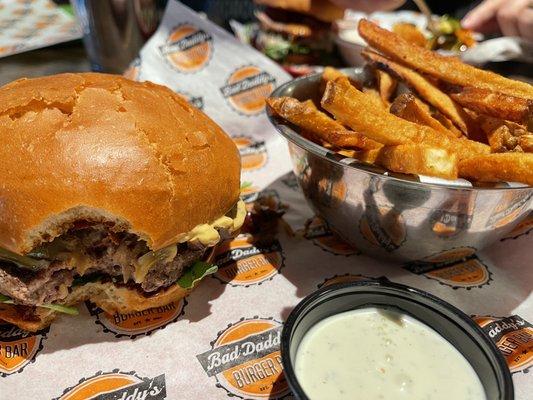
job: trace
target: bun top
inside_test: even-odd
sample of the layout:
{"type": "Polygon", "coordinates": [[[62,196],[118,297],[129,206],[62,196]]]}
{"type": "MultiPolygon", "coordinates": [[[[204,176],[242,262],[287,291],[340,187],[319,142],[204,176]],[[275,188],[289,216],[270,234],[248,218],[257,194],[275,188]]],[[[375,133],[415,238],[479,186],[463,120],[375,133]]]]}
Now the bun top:
{"type": "Polygon", "coordinates": [[[232,140],[211,119],[168,88],[148,82],[138,83],[119,76],[93,73],[64,74],[32,79],[20,79],[0,88],[0,233],[0,247],[24,254],[43,241],[49,241],[70,227],[73,221],[83,219],[115,223],[115,228],[135,233],[154,250],[176,242],[176,238],[200,224],[209,223],[227,213],[238,200],[240,189],[240,163],[238,151],[232,140]]]}
{"type": "Polygon", "coordinates": [[[256,4],[297,12],[309,15],[321,21],[331,23],[338,19],[342,19],[344,15],[344,9],[337,6],[328,0],[253,0],[256,4]]]}

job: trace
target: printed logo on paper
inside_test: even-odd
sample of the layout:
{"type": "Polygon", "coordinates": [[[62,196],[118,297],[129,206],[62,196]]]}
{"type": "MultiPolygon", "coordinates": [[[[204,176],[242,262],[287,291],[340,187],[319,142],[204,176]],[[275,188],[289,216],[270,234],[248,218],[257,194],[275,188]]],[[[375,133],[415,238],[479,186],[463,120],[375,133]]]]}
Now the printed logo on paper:
{"type": "Polygon", "coordinates": [[[43,347],[43,343],[47,336],[49,329],[48,327],[35,333],[23,330],[11,324],[0,324],[0,377],[5,377],[12,374],[22,372],[24,368],[35,360],[37,353],[41,351],[43,347]]]}
{"type": "Polygon", "coordinates": [[[216,247],[214,262],[218,267],[218,271],[213,276],[222,282],[227,283],[233,286],[247,286],[261,284],[279,274],[284,265],[284,256],[282,250],[281,245],[277,239],[270,239],[264,242],[248,234],[241,234],[234,239],[226,242],[216,247]]]}
{"type": "Polygon", "coordinates": [[[366,210],[360,221],[360,231],[363,237],[369,242],[384,249],[388,252],[392,252],[401,247],[406,238],[405,222],[401,214],[396,210],[389,207],[379,207],[372,205],[366,207],[366,210]]]}
{"type": "Polygon", "coordinates": [[[180,91],[176,93],[181,96],[184,99],[190,104],[196,108],[202,110],[204,106],[204,102],[203,97],[199,96],[195,96],[188,93],[186,92],[180,91]]]}
{"type": "Polygon", "coordinates": [[[164,373],[153,378],[149,378],[141,377],[134,372],[122,372],[117,369],[110,372],[99,372],[93,376],[88,378],[83,378],[74,386],[66,389],[63,394],[54,400],[83,400],[87,399],[98,400],[162,400],[167,398],[165,377],[164,373]]]}
{"type": "Polygon", "coordinates": [[[499,228],[508,224],[519,218],[524,208],[528,205],[532,195],[530,192],[520,192],[516,193],[510,192],[504,194],[503,199],[493,211],[492,215],[490,216],[486,225],[493,228],[499,228]]]}
{"type": "Polygon", "coordinates": [[[217,386],[226,390],[229,396],[233,396],[243,399],[281,399],[289,394],[289,389],[283,373],[280,349],[282,323],[270,318],[263,318],[255,317],[251,319],[242,319],[237,323],[229,324],[227,328],[220,332],[211,344],[211,349],[197,356],[198,360],[209,377],[216,377],[217,386]]]}
{"type": "Polygon", "coordinates": [[[187,73],[196,72],[200,70],[207,65],[213,53],[212,36],[203,30],[191,24],[182,24],[173,29],[164,45],[160,47],[161,54],[166,58],[170,65],[179,71],[187,73]]]}
{"type": "Polygon", "coordinates": [[[138,56],[136,59],[134,59],[132,63],[130,63],[129,67],[124,71],[123,76],[128,79],[135,81],[137,81],[139,77],[140,73],[141,65],[141,60],[138,56]]]}
{"type": "Polygon", "coordinates": [[[265,107],[265,100],[275,88],[276,79],[267,72],[254,65],[250,65],[239,68],[230,75],[225,84],[220,90],[222,95],[237,112],[249,116],[256,115],[262,112],[265,107]]]}
{"type": "Polygon", "coordinates": [[[336,255],[350,256],[351,255],[358,254],[358,251],[345,242],[329,229],[327,225],[322,218],[316,216],[307,220],[304,228],[297,231],[296,233],[302,235],[307,239],[312,241],[314,245],[329,253],[336,255]]]}
{"type": "Polygon", "coordinates": [[[476,249],[471,247],[461,247],[444,251],[417,261],[406,264],[405,268],[411,272],[420,275],[424,275],[426,278],[435,280],[442,284],[449,286],[455,289],[462,288],[470,289],[474,287],[481,287],[489,283],[491,279],[491,274],[487,266],[475,255],[476,249]]]}
{"type": "Polygon", "coordinates": [[[507,317],[502,318],[487,316],[475,316],[474,319],[495,343],[505,358],[510,369],[511,373],[524,372],[528,372],[533,363],[533,325],[517,315],[507,317]]]}
{"type": "Polygon", "coordinates": [[[516,239],[522,236],[529,234],[533,229],[533,213],[530,213],[525,219],[521,221],[518,225],[501,240],[504,241],[510,239],[516,239]]]}
{"type": "Polygon", "coordinates": [[[114,314],[110,314],[102,310],[89,302],[86,303],[90,313],[95,317],[95,322],[103,327],[105,332],[113,333],[117,337],[127,337],[134,338],[141,335],[149,335],[156,330],[164,328],[171,323],[179,319],[184,313],[184,309],[187,303],[185,299],[181,299],[162,306],[150,308],[142,311],[135,311],[124,313],[115,312],[114,314]]]}
{"type": "Polygon", "coordinates": [[[237,136],[232,138],[239,151],[241,158],[241,166],[244,171],[249,171],[261,168],[266,164],[268,159],[265,141],[259,140],[255,140],[247,136],[237,136]]]}

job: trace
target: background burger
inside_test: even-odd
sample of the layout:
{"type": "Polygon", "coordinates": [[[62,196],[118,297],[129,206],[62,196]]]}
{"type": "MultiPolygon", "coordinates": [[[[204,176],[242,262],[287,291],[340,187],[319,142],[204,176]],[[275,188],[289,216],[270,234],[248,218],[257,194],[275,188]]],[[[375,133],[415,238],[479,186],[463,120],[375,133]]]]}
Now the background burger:
{"type": "Polygon", "coordinates": [[[34,79],[22,79],[0,88],[0,157],[2,164],[0,171],[0,318],[27,330],[37,330],[49,324],[57,312],[76,313],[71,306],[88,299],[108,313],[134,311],[162,305],[186,296],[201,278],[215,269],[208,261],[211,251],[219,242],[236,234],[245,219],[245,205],[239,200],[240,184],[240,164],[238,151],[232,141],[212,120],[167,88],[147,82],[138,83],[117,76],[90,74],[66,74],[34,79]]]}
{"type": "Polygon", "coordinates": [[[322,65],[335,64],[334,53],[334,46],[331,30],[331,23],[338,19],[342,19],[344,11],[327,0],[254,0],[257,6],[256,15],[259,22],[259,28],[254,41],[255,47],[268,56],[278,62],[284,64],[297,64],[322,65]]]}

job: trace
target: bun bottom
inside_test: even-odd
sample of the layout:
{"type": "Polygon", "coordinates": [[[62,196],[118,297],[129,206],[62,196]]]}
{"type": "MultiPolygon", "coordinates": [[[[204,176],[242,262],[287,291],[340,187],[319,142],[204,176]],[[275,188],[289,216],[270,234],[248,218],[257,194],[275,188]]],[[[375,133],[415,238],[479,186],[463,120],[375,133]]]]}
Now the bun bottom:
{"type": "MultiPolygon", "coordinates": [[[[139,311],[168,304],[173,301],[177,301],[187,296],[194,289],[185,289],[176,284],[157,292],[151,296],[146,296],[135,289],[131,289],[124,287],[119,287],[110,282],[103,283],[94,282],[75,288],[66,299],[63,305],[74,305],[87,300],[90,301],[109,314],[139,311]]],[[[58,312],[46,308],[38,307],[30,314],[24,312],[28,307],[6,304],[0,304],[0,321],[5,321],[28,331],[35,332],[49,326],[56,317],[58,312]]]]}
{"type": "MultiPolygon", "coordinates": [[[[111,282],[91,282],[81,286],[75,287],[62,304],[69,306],[77,304],[88,300],[109,314],[133,312],[166,305],[174,301],[179,301],[191,293],[198,284],[191,288],[185,289],[176,284],[158,291],[152,295],[147,296],[135,289],[131,289],[123,286],[117,286],[111,282]]],[[[37,307],[33,310],[29,307],[0,303],[0,320],[13,324],[24,330],[35,332],[49,326],[59,312],[45,308],[37,307]]],[[[214,254],[214,248],[211,248],[204,260],[210,263],[214,254]]]]}

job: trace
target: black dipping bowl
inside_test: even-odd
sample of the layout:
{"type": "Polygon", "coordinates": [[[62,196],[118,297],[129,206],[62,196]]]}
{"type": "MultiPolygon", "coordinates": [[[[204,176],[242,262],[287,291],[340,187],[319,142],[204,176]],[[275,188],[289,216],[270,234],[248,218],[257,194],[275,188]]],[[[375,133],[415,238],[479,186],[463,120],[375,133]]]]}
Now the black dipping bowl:
{"type": "MultiPolygon", "coordinates": [[[[350,310],[369,307],[390,309],[407,314],[431,327],[457,348],[470,363],[481,380],[488,400],[514,400],[514,391],[511,375],[504,359],[495,345],[477,324],[464,313],[450,304],[426,292],[410,287],[385,281],[374,280],[330,285],[320,289],[305,298],[294,308],[284,325],[281,340],[281,351],[284,374],[296,399],[309,400],[298,382],[294,370],[294,364],[297,350],[303,337],[312,326],[327,317],[350,310]]],[[[364,400],[364,393],[360,393],[360,398],[364,400]]]]}

